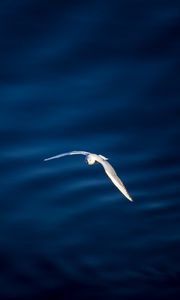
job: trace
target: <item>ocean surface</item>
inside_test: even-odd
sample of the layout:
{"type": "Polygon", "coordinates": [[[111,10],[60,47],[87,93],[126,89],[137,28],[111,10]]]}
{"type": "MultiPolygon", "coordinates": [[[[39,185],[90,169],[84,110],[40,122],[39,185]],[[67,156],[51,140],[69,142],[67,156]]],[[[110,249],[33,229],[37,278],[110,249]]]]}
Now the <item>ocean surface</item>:
{"type": "Polygon", "coordinates": [[[1,174],[0,189],[0,300],[107,299],[180,299],[180,112],[180,1],[140,1],[136,0],[108,1],[64,1],[2,0],[0,4],[0,167],[1,174]],[[44,158],[72,150],[82,150],[107,156],[135,202],[129,202],[110,181],[100,165],[87,166],[83,156],[69,156],[56,160],[44,162],[44,158]]]}

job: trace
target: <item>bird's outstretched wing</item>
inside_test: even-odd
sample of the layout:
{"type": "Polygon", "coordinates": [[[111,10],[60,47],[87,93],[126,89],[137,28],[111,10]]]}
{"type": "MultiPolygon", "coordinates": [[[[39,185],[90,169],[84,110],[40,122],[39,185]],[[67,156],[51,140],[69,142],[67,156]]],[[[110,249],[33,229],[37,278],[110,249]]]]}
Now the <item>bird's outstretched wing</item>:
{"type": "Polygon", "coordinates": [[[87,155],[91,153],[84,151],[72,151],[70,152],[69,152],[61,154],[54,156],[44,159],[44,161],[46,161],[59,158],[69,155],[76,155],[80,154],[83,155],[87,155]]]}
{"type": "Polygon", "coordinates": [[[102,161],[100,162],[104,168],[105,171],[108,176],[114,184],[121,192],[129,201],[133,201],[133,200],[126,189],[124,185],[116,173],[113,167],[106,161],[102,161]]]}

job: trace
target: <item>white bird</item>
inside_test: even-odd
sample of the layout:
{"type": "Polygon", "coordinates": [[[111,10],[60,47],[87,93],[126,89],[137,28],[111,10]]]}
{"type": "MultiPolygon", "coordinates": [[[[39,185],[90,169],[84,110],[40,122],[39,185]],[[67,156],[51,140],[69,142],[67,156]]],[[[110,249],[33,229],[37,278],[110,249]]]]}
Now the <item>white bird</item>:
{"type": "Polygon", "coordinates": [[[106,161],[109,159],[101,155],[99,155],[84,151],[73,151],[69,152],[50,157],[43,160],[46,161],[63,157],[69,155],[80,155],[78,154],[84,155],[86,156],[86,160],[89,165],[93,165],[96,162],[100,163],[103,167],[106,173],[114,184],[120,191],[129,201],[133,201],[131,197],[127,191],[124,185],[120,179],[117,175],[114,169],[109,162],[106,161]]]}

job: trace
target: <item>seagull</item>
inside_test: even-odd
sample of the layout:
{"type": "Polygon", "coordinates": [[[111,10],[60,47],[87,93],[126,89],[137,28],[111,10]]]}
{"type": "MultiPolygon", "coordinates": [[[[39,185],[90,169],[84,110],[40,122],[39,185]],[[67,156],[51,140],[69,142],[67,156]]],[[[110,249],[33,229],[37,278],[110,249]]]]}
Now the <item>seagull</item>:
{"type": "Polygon", "coordinates": [[[101,164],[103,167],[106,173],[111,180],[114,184],[127,199],[132,202],[133,200],[126,189],[124,185],[116,173],[114,169],[109,162],[106,161],[109,159],[104,156],[99,154],[99,155],[92,153],[84,151],[70,151],[72,152],[68,152],[60,154],[44,159],[44,161],[47,161],[60,158],[65,156],[72,155],[84,155],[87,163],[89,164],[87,165],[92,165],[96,163],[96,162],[101,164]]]}

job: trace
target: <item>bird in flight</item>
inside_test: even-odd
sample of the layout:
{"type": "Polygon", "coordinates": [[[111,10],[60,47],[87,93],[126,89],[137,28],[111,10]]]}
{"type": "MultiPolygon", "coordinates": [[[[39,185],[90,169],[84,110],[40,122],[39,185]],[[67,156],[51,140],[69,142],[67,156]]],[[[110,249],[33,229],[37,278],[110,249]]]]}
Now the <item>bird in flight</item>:
{"type": "Polygon", "coordinates": [[[44,159],[44,161],[47,161],[59,158],[70,155],[84,155],[88,164],[88,165],[92,165],[96,163],[96,162],[100,163],[103,167],[106,173],[111,180],[114,184],[120,191],[129,201],[133,201],[133,200],[126,189],[124,185],[116,173],[114,169],[108,161],[107,163],[108,158],[104,157],[103,155],[99,155],[84,151],[73,151],[69,152],[61,154],[44,159]]]}

